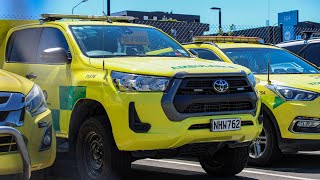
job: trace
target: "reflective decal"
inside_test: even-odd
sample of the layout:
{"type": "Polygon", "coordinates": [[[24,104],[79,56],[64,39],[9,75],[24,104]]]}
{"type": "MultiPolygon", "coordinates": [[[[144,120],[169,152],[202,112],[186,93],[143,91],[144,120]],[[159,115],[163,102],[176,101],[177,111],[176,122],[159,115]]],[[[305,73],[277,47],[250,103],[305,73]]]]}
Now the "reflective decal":
{"type": "Polygon", "coordinates": [[[273,105],[273,109],[274,109],[278,107],[284,103],[285,103],[285,99],[284,101],[283,99],[279,97],[275,97],[274,104],[273,105]]]}
{"type": "Polygon", "coordinates": [[[311,83],[308,84],[315,85],[320,85],[320,82],[313,82],[311,83]]]}
{"type": "Polygon", "coordinates": [[[175,69],[186,69],[201,68],[206,68],[210,67],[219,68],[230,68],[234,69],[236,68],[231,66],[215,65],[187,65],[183,66],[175,66],[170,68],[175,69]]]}

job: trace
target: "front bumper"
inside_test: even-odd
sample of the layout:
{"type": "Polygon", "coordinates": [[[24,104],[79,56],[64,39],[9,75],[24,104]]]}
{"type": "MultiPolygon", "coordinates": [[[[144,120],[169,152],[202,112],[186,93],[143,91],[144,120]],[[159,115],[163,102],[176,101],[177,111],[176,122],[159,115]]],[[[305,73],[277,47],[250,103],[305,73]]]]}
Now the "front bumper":
{"type": "MultiPolygon", "coordinates": [[[[52,111],[48,110],[35,117],[31,117],[27,112],[25,115],[24,126],[16,128],[22,135],[24,142],[26,145],[26,149],[24,152],[28,153],[30,158],[31,163],[30,170],[33,171],[38,170],[49,167],[53,164],[56,156],[56,145],[55,134],[54,132],[51,134],[52,140],[50,148],[42,150],[40,149],[44,134],[47,129],[48,128],[44,127],[39,127],[39,123],[44,122],[48,125],[47,127],[53,127],[49,126],[52,122],[51,112],[52,111]]],[[[21,160],[21,155],[17,152],[0,152],[0,175],[5,175],[21,173],[25,163],[21,160]]]]}
{"type": "Polygon", "coordinates": [[[260,99],[257,107],[257,111],[255,117],[251,114],[212,115],[194,117],[190,117],[181,121],[177,122],[169,120],[164,111],[161,105],[163,93],[129,93],[115,92],[111,94],[104,104],[105,108],[106,109],[111,123],[114,136],[117,145],[120,150],[131,151],[146,150],[169,149],[180,147],[187,144],[211,142],[249,142],[255,139],[259,135],[262,130],[262,126],[258,121],[258,116],[260,112],[260,99]],[[239,118],[244,122],[252,122],[252,125],[243,125],[240,131],[212,132],[211,133],[210,128],[196,129],[190,129],[191,126],[196,125],[205,126],[210,123],[210,119],[234,119],[239,118]],[[147,132],[141,133],[134,132],[130,127],[129,122],[129,106],[133,101],[137,114],[142,123],[150,124],[150,128],[147,132]]]}
{"type": "Polygon", "coordinates": [[[297,117],[299,117],[320,118],[320,113],[319,108],[320,102],[320,98],[317,99],[313,101],[288,101],[276,108],[272,110],[273,115],[274,115],[278,125],[280,131],[281,137],[281,138],[285,139],[300,140],[320,140],[320,133],[297,132],[295,132],[292,128],[297,117]]]}
{"type": "Polygon", "coordinates": [[[293,151],[319,151],[320,149],[320,141],[318,140],[312,140],[294,139],[281,139],[279,145],[280,149],[285,152],[288,151],[288,152],[293,151]]]}

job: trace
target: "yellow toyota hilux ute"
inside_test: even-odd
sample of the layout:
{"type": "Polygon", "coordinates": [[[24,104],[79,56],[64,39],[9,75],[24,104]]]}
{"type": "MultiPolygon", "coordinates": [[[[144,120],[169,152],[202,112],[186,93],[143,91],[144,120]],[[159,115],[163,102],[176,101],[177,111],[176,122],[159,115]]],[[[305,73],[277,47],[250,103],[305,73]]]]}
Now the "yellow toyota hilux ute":
{"type": "Polygon", "coordinates": [[[252,140],[256,139],[262,130],[261,118],[259,118],[261,102],[255,87],[254,75],[246,68],[239,65],[201,60],[194,57],[178,43],[160,30],[152,27],[130,23],[115,22],[129,17],[88,16],[48,14],[38,23],[15,27],[8,32],[5,40],[3,68],[27,77],[37,83],[43,90],[53,117],[53,125],[57,135],[69,144],[69,150],[75,157],[81,179],[116,179],[126,174],[134,160],[146,158],[163,158],[181,155],[194,155],[199,157],[202,167],[211,175],[229,176],[241,172],[248,160],[248,147],[252,140]],[[27,56],[20,56],[24,52],[27,56]]]}
{"type": "Polygon", "coordinates": [[[31,171],[39,170],[51,166],[55,160],[56,154],[56,146],[55,135],[53,131],[51,113],[49,109],[47,109],[44,97],[40,88],[33,82],[27,79],[4,70],[0,70],[0,176],[0,180],[5,175],[18,174],[22,174],[23,179],[29,179],[31,175],[31,171]]]}
{"type": "Polygon", "coordinates": [[[257,165],[268,165],[280,158],[282,153],[291,153],[299,151],[315,151],[320,150],[320,113],[319,109],[320,105],[320,71],[316,66],[301,58],[283,49],[273,46],[260,44],[261,39],[257,38],[243,37],[223,37],[211,36],[194,37],[194,43],[187,44],[184,47],[199,54],[198,56],[205,59],[221,61],[239,64],[248,67],[255,75],[259,82],[257,88],[261,96],[263,109],[264,125],[263,131],[257,140],[251,145],[249,163],[257,165]]]}

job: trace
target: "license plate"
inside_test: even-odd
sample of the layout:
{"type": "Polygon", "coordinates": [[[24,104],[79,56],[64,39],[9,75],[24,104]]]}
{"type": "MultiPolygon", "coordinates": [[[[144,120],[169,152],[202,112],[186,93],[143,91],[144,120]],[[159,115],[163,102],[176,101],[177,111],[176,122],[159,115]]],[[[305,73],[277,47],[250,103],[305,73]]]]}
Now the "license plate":
{"type": "Polygon", "coordinates": [[[232,131],[240,130],[241,128],[241,119],[222,119],[218,120],[211,120],[211,124],[212,126],[211,131],[214,132],[232,131]]]}

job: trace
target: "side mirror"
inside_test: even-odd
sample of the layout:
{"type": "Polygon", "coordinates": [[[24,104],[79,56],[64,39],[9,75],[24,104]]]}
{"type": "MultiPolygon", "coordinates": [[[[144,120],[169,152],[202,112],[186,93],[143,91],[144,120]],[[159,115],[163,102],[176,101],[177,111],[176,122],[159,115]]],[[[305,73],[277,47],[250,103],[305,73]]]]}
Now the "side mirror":
{"type": "Polygon", "coordinates": [[[198,55],[198,52],[194,51],[196,50],[190,49],[189,50],[191,53],[193,55],[197,57],[198,57],[199,53],[198,55]]]}
{"type": "Polygon", "coordinates": [[[68,52],[63,48],[57,47],[59,48],[50,48],[46,49],[41,53],[40,58],[44,63],[52,64],[56,64],[67,63],[67,64],[71,63],[71,58],[68,52]]]}

